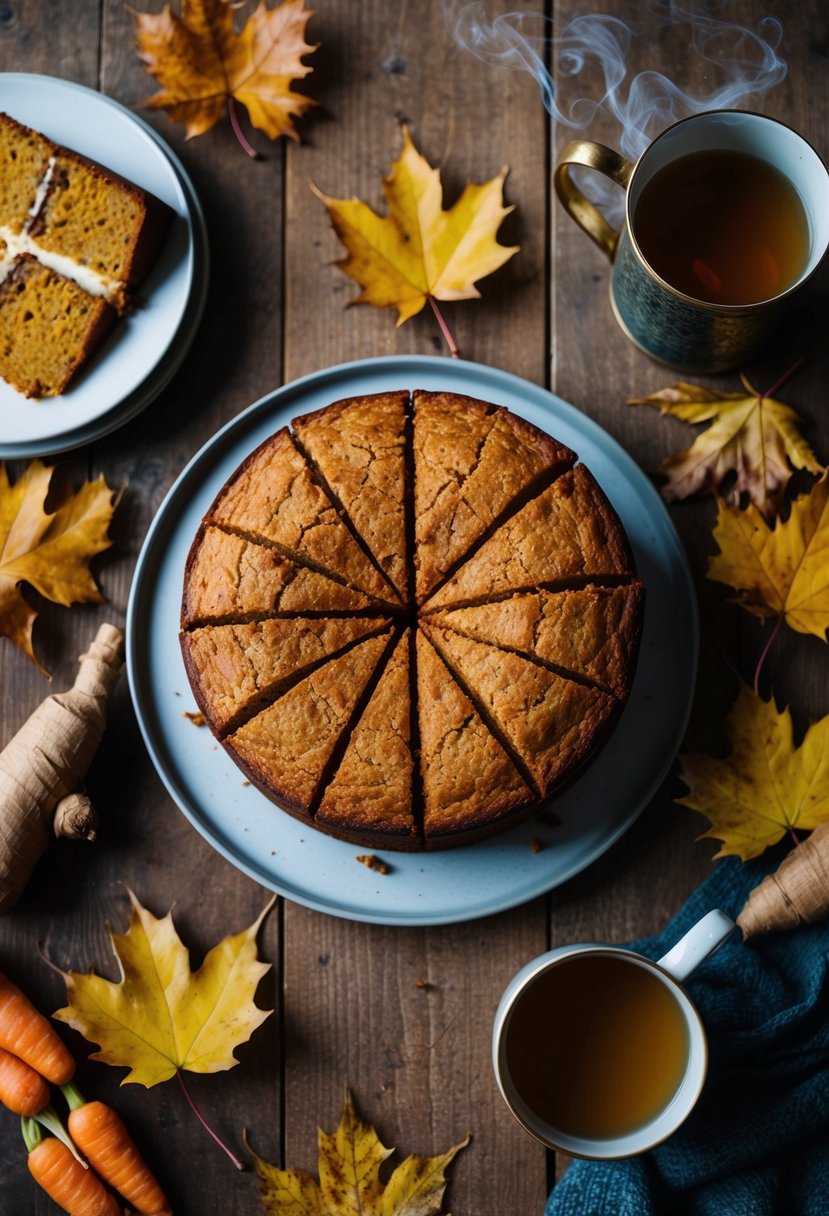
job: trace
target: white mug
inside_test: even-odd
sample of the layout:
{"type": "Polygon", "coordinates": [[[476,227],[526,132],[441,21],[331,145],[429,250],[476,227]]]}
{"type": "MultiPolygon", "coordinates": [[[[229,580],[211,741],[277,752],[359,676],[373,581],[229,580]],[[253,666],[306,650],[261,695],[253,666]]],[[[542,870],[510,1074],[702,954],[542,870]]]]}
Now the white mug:
{"type": "MultiPolygon", "coordinates": [[[[673,1133],[691,1112],[702,1090],[707,1070],[707,1040],[699,1013],[680,985],[687,975],[717,948],[734,929],[734,922],[720,910],[713,910],[693,926],[670,951],[656,962],[621,947],[589,943],[560,947],[536,958],[519,971],[506,988],[496,1014],[493,1032],[493,1066],[501,1093],[519,1123],[531,1134],[548,1147],[575,1157],[609,1160],[635,1155],[654,1147],[673,1133]],[[618,1135],[590,1138],[550,1124],[527,1104],[510,1075],[507,1054],[507,1041],[511,1018],[536,981],[554,968],[565,967],[571,960],[592,955],[614,958],[647,971],[666,987],[684,1022],[686,1049],[681,1077],[667,1103],[645,1123],[618,1135]]],[[[544,1049],[544,1041],[538,1044],[539,1053],[544,1049]]]]}

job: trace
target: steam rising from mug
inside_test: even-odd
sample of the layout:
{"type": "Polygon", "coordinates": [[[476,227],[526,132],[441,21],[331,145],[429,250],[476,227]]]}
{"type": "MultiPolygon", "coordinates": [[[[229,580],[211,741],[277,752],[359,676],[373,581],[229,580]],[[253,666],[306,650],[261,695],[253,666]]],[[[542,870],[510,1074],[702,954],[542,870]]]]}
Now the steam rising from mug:
{"type": "MultiPolygon", "coordinates": [[[[646,69],[629,80],[628,53],[634,38],[654,35],[653,24],[623,21],[607,14],[593,13],[574,18],[559,35],[545,16],[514,12],[488,19],[484,3],[443,0],[445,17],[457,45],[486,63],[527,71],[537,80],[546,108],[555,121],[579,131],[591,127],[600,111],[612,113],[619,125],[618,146],[623,155],[634,162],[655,136],[672,122],[707,109],[737,108],[744,99],[761,95],[785,79],[787,65],[777,52],[783,33],[781,23],[773,17],[762,18],[756,31],[715,16],[710,6],[705,12],[677,3],[655,3],[650,10],[661,30],[687,26],[695,56],[709,66],[703,75],[706,91],[694,94],[684,90],[661,72],[646,69]],[[557,68],[558,81],[554,80],[545,60],[548,55],[557,68]]],[[[687,63],[687,40],[681,48],[687,63]]]]}

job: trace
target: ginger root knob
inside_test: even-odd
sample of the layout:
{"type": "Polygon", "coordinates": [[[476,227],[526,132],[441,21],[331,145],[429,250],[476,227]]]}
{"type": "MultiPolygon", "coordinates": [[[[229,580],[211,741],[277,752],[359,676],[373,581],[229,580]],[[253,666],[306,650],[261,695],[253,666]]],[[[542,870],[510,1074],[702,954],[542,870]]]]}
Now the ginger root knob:
{"type": "Polygon", "coordinates": [[[97,813],[88,796],[82,792],[70,794],[61,799],[56,806],[53,827],[56,836],[76,840],[95,841],[98,823],[97,813]]]}

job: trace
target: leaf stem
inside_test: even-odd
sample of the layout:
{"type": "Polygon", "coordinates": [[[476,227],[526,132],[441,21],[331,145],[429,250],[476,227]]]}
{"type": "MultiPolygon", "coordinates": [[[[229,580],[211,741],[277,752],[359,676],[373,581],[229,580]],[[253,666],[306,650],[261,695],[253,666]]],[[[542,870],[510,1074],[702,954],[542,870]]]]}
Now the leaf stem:
{"type": "Polygon", "coordinates": [[[238,1170],[244,1171],[246,1166],[232,1151],[210,1127],[198,1109],[183,1080],[181,1070],[177,1070],[176,1074],[187,1101],[200,1123],[215,1142],[226,1154],[238,1170]]]}
{"type": "Polygon", "coordinates": [[[262,159],[261,155],[249,142],[243,132],[239,121],[234,97],[229,95],[228,102],[228,111],[231,125],[234,133],[238,141],[247,155],[253,159],[258,160],[262,159]]]}
{"type": "Polygon", "coordinates": [[[783,385],[806,365],[806,358],[800,358],[763,394],[763,398],[768,398],[773,396],[783,385]]]}
{"type": "Polygon", "coordinates": [[[427,295],[428,299],[444,338],[446,341],[452,358],[459,358],[460,354],[459,350],[451,332],[448,327],[439,309],[436,301],[432,295],[427,295]]]}
{"type": "Polygon", "coordinates": [[[790,835],[796,846],[800,844],[801,841],[794,828],[790,827],[788,830],[790,835]]]}
{"type": "Polygon", "coordinates": [[[777,618],[776,623],[764,647],[757,664],[754,677],[754,693],[759,696],[759,681],[762,668],[769,651],[782,625],[783,619],[782,615],[777,618]]]}

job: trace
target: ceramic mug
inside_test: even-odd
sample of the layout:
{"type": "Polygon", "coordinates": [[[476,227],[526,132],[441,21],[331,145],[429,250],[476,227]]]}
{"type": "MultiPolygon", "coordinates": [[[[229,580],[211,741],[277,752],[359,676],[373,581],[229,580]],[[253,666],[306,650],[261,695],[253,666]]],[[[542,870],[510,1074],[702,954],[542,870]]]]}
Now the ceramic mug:
{"type": "MultiPolygon", "coordinates": [[[[645,1152],[670,1136],[691,1112],[702,1090],[707,1070],[707,1043],[701,1017],[680,983],[729,936],[735,927],[734,922],[720,910],[713,910],[696,923],[667,954],[655,962],[624,948],[598,944],[582,944],[560,947],[536,958],[519,971],[506,988],[496,1014],[493,1031],[493,1064],[498,1086],[513,1115],[526,1130],[546,1146],[569,1155],[599,1160],[612,1160],[645,1152]],[[566,968],[571,961],[594,957],[618,960],[631,967],[643,968],[663,986],[684,1023],[685,1052],[676,1086],[663,1106],[644,1123],[617,1135],[588,1137],[551,1124],[527,1103],[510,1072],[508,1046],[511,1022],[536,983],[554,968],[566,968]]],[[[562,993],[567,994],[567,971],[558,976],[562,993]]],[[[544,1041],[538,1043],[539,1054],[544,1050],[544,1041]]],[[[612,1010],[612,992],[606,998],[612,1010]]]]}
{"type": "Polygon", "coordinates": [[[765,344],[779,319],[783,303],[813,274],[829,245],[829,175],[820,157],[806,140],[783,123],[758,114],[727,110],[702,113],[685,119],[664,130],[633,164],[606,146],[590,141],[573,141],[564,150],[553,175],[557,195],[569,214],[613,262],[610,289],[612,307],[621,328],[640,349],[660,362],[689,373],[711,373],[744,365],[765,344]],[[643,190],[658,171],[688,154],[713,151],[746,153],[778,169],[793,186],[803,206],[809,230],[807,257],[796,278],[774,297],[749,304],[718,304],[696,299],[668,284],[648,263],[637,240],[636,211],[643,190]],[[618,233],[579,189],[569,172],[574,164],[599,171],[625,190],[625,220],[618,233]]]}

